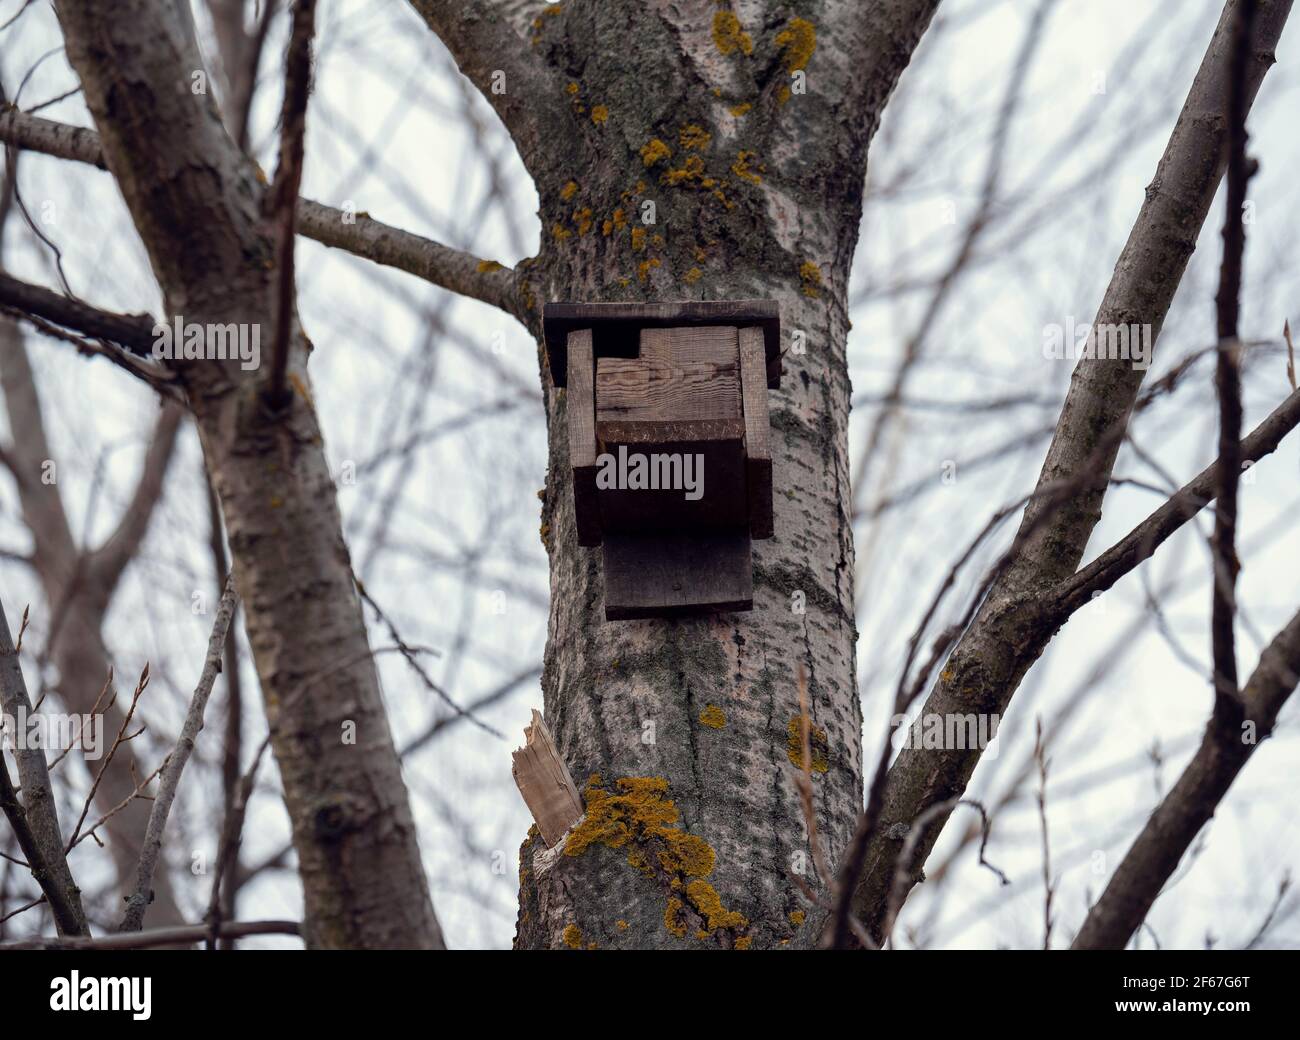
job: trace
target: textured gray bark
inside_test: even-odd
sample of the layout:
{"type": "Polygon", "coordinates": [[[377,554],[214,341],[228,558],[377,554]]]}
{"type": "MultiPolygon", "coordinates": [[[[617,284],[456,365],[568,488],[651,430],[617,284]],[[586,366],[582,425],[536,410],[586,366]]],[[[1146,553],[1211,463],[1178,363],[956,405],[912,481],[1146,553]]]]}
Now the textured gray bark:
{"type": "MultiPolygon", "coordinates": [[[[309,343],[295,327],[289,369],[295,399],[284,413],[271,412],[263,399],[261,373],[218,361],[176,364],[198,426],[209,472],[222,505],[251,646],[262,687],[304,887],[306,942],[317,947],[441,947],[442,941],[423,873],[409,804],[382,703],[305,369],[309,343]],[[356,743],[344,743],[344,723],[356,723],[356,743]]],[[[230,141],[210,96],[190,92],[191,73],[202,65],[185,26],[166,0],[130,0],[112,5],[58,3],[68,53],[99,131],[102,153],[126,200],[164,294],[164,312],[197,323],[260,325],[268,343],[273,323],[271,230],[261,216],[263,190],[253,166],[230,141]]]]}
{"type": "Polygon", "coordinates": [[[792,772],[791,727],[800,714],[795,669],[807,671],[814,743],[817,828],[831,861],[850,835],[861,805],[861,716],[854,678],[853,549],[849,519],[847,322],[845,291],[858,231],[867,148],[881,110],[934,12],[938,0],[863,4],[736,4],[735,14],[710,4],[572,2],[550,8],[520,6],[519,35],[492,4],[413,3],[499,113],[538,185],[543,229],[542,253],[518,268],[519,311],[536,333],[543,300],[779,299],[787,347],[801,332],[807,353],[787,353],[782,389],[771,393],[776,535],[754,545],[754,611],[710,618],[604,623],[599,552],[577,546],[568,465],[565,393],[547,386],[550,455],[541,531],[550,553],[551,607],[543,682],[546,719],[580,789],[599,776],[587,792],[588,814],[561,851],[530,837],[523,845],[517,948],[769,946],[812,942],[794,873],[818,889],[792,772]],[[491,72],[505,70],[507,95],[491,93],[491,72]],[[791,92],[795,71],[806,76],[807,93],[791,92]],[[655,223],[641,223],[647,199],[655,204],[655,223]]]}

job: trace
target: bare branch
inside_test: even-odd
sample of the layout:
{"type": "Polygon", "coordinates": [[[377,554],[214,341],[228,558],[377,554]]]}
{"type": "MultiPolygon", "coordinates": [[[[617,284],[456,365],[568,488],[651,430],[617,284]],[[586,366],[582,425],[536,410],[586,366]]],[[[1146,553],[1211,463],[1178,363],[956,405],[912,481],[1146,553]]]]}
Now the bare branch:
{"type": "MultiPolygon", "coordinates": [[[[353,214],[306,199],[299,199],[296,221],[298,234],[379,264],[399,269],[449,291],[491,304],[523,320],[524,302],[515,285],[516,270],[391,226],[362,213],[353,214]]],[[[45,154],[106,168],[96,132],[24,114],[15,110],[0,114],[0,140],[45,154]]],[[[140,339],[138,326],[113,326],[119,334],[131,336],[129,342],[105,327],[99,335],[129,347],[136,353],[147,352],[154,338],[140,339]]],[[[15,301],[16,306],[59,323],[59,316],[15,301]]],[[[86,330],[82,322],[71,322],[67,327],[86,330]]],[[[43,306],[51,306],[50,301],[39,296],[43,306]]],[[[55,301],[64,299],[50,292],[55,301]]]]}
{"type": "Polygon", "coordinates": [[[1091,911],[1073,943],[1072,949],[1124,948],[1197,835],[1214,814],[1231,785],[1261,742],[1271,733],[1279,711],[1300,681],[1300,611],[1265,649],[1256,668],[1241,693],[1242,717],[1238,725],[1214,712],[1196,754],[1145,825],[1091,911]]]}
{"type": "MultiPolygon", "coordinates": [[[[51,787],[44,748],[27,746],[20,740],[14,751],[24,803],[19,803],[0,749],[0,803],[18,838],[19,844],[36,880],[49,902],[61,935],[85,935],[89,932],[78,889],[68,866],[61,836],[56,801],[51,787]]],[[[9,718],[19,719],[31,715],[32,707],[3,606],[0,601],[0,707],[9,718]]]]}
{"type": "MultiPolygon", "coordinates": [[[[189,945],[203,940],[208,934],[208,926],[199,924],[161,928],[84,940],[65,940],[42,938],[22,940],[0,944],[0,950],[117,950],[140,949],[172,945],[189,945]]],[[[300,922],[284,920],[267,920],[250,922],[228,922],[219,927],[218,936],[222,938],[236,938],[257,935],[302,935],[300,922]]]]}
{"type": "Polygon", "coordinates": [[[182,774],[203,724],[207,702],[216,679],[222,668],[222,657],[227,633],[235,608],[237,596],[232,575],[227,581],[227,585],[217,608],[204,665],[175,748],[166,762],[149,820],[139,866],[135,889],[127,900],[127,910],[118,932],[135,932],[141,930],[145,912],[151,900],[151,889],[154,873],[160,858],[163,834],[182,774]]]}
{"type": "MultiPolygon", "coordinates": [[[[940,716],[956,712],[1004,713],[1020,682],[1058,627],[1044,622],[1040,591],[1073,576],[1096,523],[1121,440],[1113,431],[1125,429],[1145,374],[1125,361],[1099,358],[1079,362],[1039,479],[1040,487],[1088,476],[1064,502],[1036,495],[1026,508],[1020,529],[1025,541],[1016,560],[991,587],[977,617],[958,642],[923,710],[940,716]]],[[[1226,159],[1223,113],[1229,84],[1229,52],[1237,0],[1229,0],[1194,82],[1097,315],[1096,324],[1149,324],[1156,338],[1214,196],[1226,159]]],[[[888,836],[895,825],[909,826],[929,806],[961,795],[981,755],[980,749],[902,750],[890,770],[881,821],[864,861],[866,866],[854,894],[854,909],[872,930],[878,927],[888,899],[896,841],[888,836]]],[[[1292,5],[1290,0],[1267,0],[1261,4],[1247,81],[1247,100],[1251,102],[1274,58],[1273,50],[1292,5]]],[[[937,838],[947,814],[928,827],[920,849],[917,870],[937,838]]]]}
{"type": "Polygon", "coordinates": [[[271,189],[263,200],[276,227],[276,262],[275,323],[268,400],[274,407],[281,408],[293,400],[286,387],[292,329],[295,319],[295,292],[294,259],[296,206],[302,175],[306,112],[311,86],[311,50],[315,27],[315,0],[296,0],[293,11],[290,38],[285,61],[285,84],[281,115],[281,134],[279,160],[271,189]]]}

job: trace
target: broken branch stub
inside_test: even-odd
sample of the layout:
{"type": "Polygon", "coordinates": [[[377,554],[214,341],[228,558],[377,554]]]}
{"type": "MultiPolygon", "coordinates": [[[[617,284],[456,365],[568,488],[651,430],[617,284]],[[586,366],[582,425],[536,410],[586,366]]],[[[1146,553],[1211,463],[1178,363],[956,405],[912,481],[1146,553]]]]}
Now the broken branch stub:
{"type": "Polygon", "coordinates": [[[584,810],[576,788],[540,713],[533,709],[531,723],[524,729],[525,745],[512,753],[512,772],[517,786],[534,819],[547,847],[554,847],[572,825],[582,817],[584,810]]]}

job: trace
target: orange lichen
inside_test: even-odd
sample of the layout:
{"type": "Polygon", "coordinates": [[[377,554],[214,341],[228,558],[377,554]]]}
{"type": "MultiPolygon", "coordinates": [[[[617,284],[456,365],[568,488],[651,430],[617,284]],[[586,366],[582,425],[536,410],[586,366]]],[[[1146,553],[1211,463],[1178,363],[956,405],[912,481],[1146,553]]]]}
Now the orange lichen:
{"type": "Polygon", "coordinates": [[[480,273],[487,273],[492,271],[503,270],[503,265],[496,261],[484,259],[479,261],[477,265],[477,271],[480,273]]]}
{"type": "Polygon", "coordinates": [[[661,266],[660,260],[653,257],[638,264],[637,271],[639,281],[643,283],[647,282],[651,270],[661,266]]]}
{"type": "Polygon", "coordinates": [[[593,124],[602,125],[608,120],[609,113],[606,105],[599,104],[592,107],[590,117],[593,124]]]}
{"type": "Polygon", "coordinates": [[[679,135],[679,141],[681,146],[689,150],[704,150],[708,145],[712,136],[708,131],[696,124],[689,124],[681,128],[679,135]]]}
{"type": "Polygon", "coordinates": [[[752,103],[745,102],[731,107],[730,106],[729,111],[732,116],[737,118],[742,117],[752,109],[752,103]]]}
{"type": "Polygon", "coordinates": [[[566,86],[566,91],[571,95],[576,95],[579,91],[579,84],[576,82],[569,82],[566,86]]]}
{"type": "Polygon", "coordinates": [[[688,284],[693,284],[698,281],[703,275],[702,270],[698,267],[691,267],[682,278],[688,284]]]}
{"type": "Polygon", "coordinates": [[[639,252],[644,250],[646,242],[646,230],[642,227],[635,227],[631,233],[631,244],[634,252],[639,252]]]}
{"type": "Polygon", "coordinates": [[[806,918],[804,910],[796,910],[788,913],[788,919],[794,926],[799,927],[804,923],[806,918]]]}
{"type": "Polygon", "coordinates": [[[572,923],[565,927],[562,936],[564,942],[570,949],[581,949],[583,944],[583,937],[580,929],[576,924],[572,923]]]}
{"type": "Polygon", "coordinates": [[[787,24],[786,28],[776,36],[774,42],[782,50],[786,70],[791,73],[805,69],[816,48],[816,32],[813,24],[800,17],[794,17],[787,24]]]}
{"type": "Polygon", "coordinates": [[[721,729],[725,727],[726,723],[726,716],[723,710],[713,704],[709,704],[699,715],[699,722],[704,726],[715,729],[721,729]]]}
{"type": "MultiPolygon", "coordinates": [[[[714,887],[701,879],[713,873],[716,853],[704,839],[681,829],[676,804],[667,797],[668,781],[660,777],[620,777],[612,793],[604,787],[599,776],[591,776],[585,790],[586,814],[570,833],[565,848],[566,856],[580,856],[594,844],[614,849],[628,849],[628,864],[649,875],[659,877],[670,891],[685,891],[689,903],[703,918],[709,933],[721,928],[742,928],[748,923],[742,914],[725,909],[714,887]],[[656,861],[663,874],[655,873],[656,861]]],[[[678,915],[688,905],[676,895],[669,897],[665,914],[665,925],[674,936],[685,937],[687,925],[678,915]]]]}
{"type": "Polygon", "coordinates": [[[583,236],[590,231],[594,223],[591,208],[587,207],[583,207],[574,211],[573,215],[573,219],[578,228],[578,233],[583,236]]]}
{"type": "Polygon", "coordinates": [[[571,199],[577,191],[579,186],[576,181],[570,180],[564,186],[561,190],[560,195],[561,199],[567,201],[571,199]]]}
{"type": "Polygon", "coordinates": [[[811,261],[806,261],[801,264],[799,273],[805,295],[814,298],[819,297],[823,281],[819,267],[811,261]]]}
{"type": "Polygon", "coordinates": [[[691,903],[705,918],[710,932],[721,928],[742,928],[748,925],[748,919],[738,912],[725,910],[717,891],[707,881],[695,880],[686,885],[687,897],[691,903]]]}
{"type": "Polygon", "coordinates": [[[729,10],[719,10],[714,14],[712,32],[713,41],[721,54],[728,55],[737,52],[750,55],[753,49],[752,39],[744,30],[737,16],[729,10]]]}
{"type": "Polygon", "coordinates": [[[653,138],[641,148],[640,153],[645,167],[653,166],[660,161],[670,157],[672,153],[670,148],[661,139],[653,138]]]}
{"type": "Polygon", "coordinates": [[[552,228],[551,232],[554,239],[558,241],[562,241],[571,237],[573,232],[563,227],[560,223],[556,223],[552,228]]]}
{"type": "Polygon", "coordinates": [[[679,938],[685,937],[686,927],[678,918],[677,913],[684,905],[681,899],[672,897],[668,900],[664,916],[664,923],[667,930],[679,938]]]}
{"type": "Polygon", "coordinates": [[[630,925],[627,921],[623,919],[616,920],[616,926],[620,931],[629,929],[630,925]]]}
{"type": "Polygon", "coordinates": [[[736,939],[733,948],[736,950],[747,950],[751,948],[752,942],[752,937],[748,936],[744,936],[736,939]]]}
{"type": "Polygon", "coordinates": [[[699,155],[692,155],[687,158],[682,166],[676,169],[670,170],[664,175],[664,181],[670,185],[678,185],[683,183],[700,179],[704,171],[704,161],[699,155]]]}
{"type": "MultiPolygon", "coordinates": [[[[809,729],[810,759],[810,767],[813,772],[824,773],[828,771],[829,765],[828,753],[829,746],[826,732],[820,728],[810,724],[809,729]]],[[[801,770],[804,764],[801,722],[801,717],[797,716],[790,720],[788,728],[787,755],[792,764],[801,770]]]]}
{"type": "MultiPolygon", "coordinates": [[[[756,157],[754,152],[742,150],[737,153],[737,160],[731,167],[732,172],[742,179],[747,180],[755,184],[760,184],[762,180],[761,176],[749,167],[750,161],[756,157]]],[[[760,169],[766,169],[760,164],[760,169]]]]}

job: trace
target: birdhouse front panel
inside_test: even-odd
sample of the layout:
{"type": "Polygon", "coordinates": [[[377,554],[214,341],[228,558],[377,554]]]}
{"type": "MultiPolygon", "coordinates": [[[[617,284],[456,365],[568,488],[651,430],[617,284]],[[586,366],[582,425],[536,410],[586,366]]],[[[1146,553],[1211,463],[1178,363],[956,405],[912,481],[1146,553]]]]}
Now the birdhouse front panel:
{"type": "Polygon", "coordinates": [[[752,608],[751,538],[772,537],[772,475],[766,390],[780,380],[779,321],[773,301],[692,301],[678,304],[548,304],[544,311],[544,328],[553,382],[566,390],[576,525],[580,546],[603,546],[606,619],[617,620],[752,608]]]}

